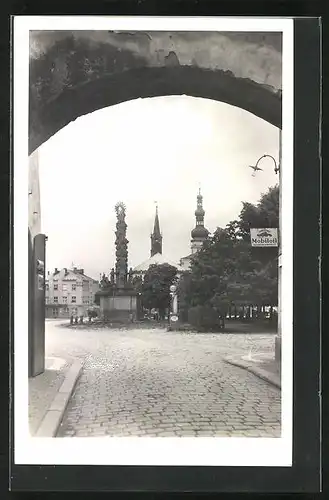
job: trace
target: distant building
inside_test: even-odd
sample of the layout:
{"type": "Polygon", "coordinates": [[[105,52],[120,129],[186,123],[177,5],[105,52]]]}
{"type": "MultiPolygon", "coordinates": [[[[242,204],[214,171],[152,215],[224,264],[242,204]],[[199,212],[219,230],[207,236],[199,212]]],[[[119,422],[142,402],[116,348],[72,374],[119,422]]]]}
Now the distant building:
{"type": "Polygon", "coordinates": [[[148,270],[150,266],[155,264],[158,265],[167,264],[176,267],[179,271],[180,267],[178,262],[173,262],[162,253],[162,235],[160,229],[160,224],[159,220],[158,207],[156,209],[154,224],[154,228],[151,237],[151,245],[150,258],[135,267],[132,272],[134,277],[138,277],[143,278],[145,274],[148,270]]]}
{"type": "Polygon", "coordinates": [[[84,269],[75,268],[71,269],[64,268],[59,271],[56,267],[54,272],[48,275],[46,281],[46,286],[45,297],[46,317],[50,318],[59,317],[70,317],[71,315],[86,316],[89,309],[94,306],[95,295],[99,288],[99,282],[84,274],[84,269]]]}
{"type": "Polygon", "coordinates": [[[156,211],[154,225],[153,233],[151,235],[151,257],[152,257],[157,254],[162,254],[162,235],[160,230],[160,226],[158,212],[158,206],[156,206],[156,211]]]}
{"type": "Polygon", "coordinates": [[[182,272],[190,270],[191,262],[194,255],[202,248],[203,244],[209,237],[209,231],[205,228],[204,223],[205,211],[203,207],[203,198],[199,189],[197,197],[197,206],[195,212],[196,223],[194,228],[191,232],[191,253],[188,255],[183,257],[177,262],[173,262],[162,253],[162,235],[160,231],[160,225],[159,220],[158,207],[156,207],[156,212],[155,216],[153,233],[151,235],[151,257],[138,265],[133,270],[133,276],[143,277],[152,264],[169,264],[177,268],[178,277],[182,272]]]}
{"type": "Polygon", "coordinates": [[[196,223],[195,228],[191,232],[191,253],[188,255],[180,259],[180,269],[183,271],[187,271],[190,269],[191,261],[193,257],[202,247],[204,242],[208,239],[209,235],[209,231],[205,228],[204,223],[205,211],[203,207],[203,198],[200,189],[197,198],[197,207],[195,211],[196,223]]]}

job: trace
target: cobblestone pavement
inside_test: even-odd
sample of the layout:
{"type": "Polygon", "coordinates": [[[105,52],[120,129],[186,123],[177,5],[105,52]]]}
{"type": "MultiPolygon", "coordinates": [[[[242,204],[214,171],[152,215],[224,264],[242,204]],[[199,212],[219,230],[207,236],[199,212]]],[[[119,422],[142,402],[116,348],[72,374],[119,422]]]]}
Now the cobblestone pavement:
{"type": "Polygon", "coordinates": [[[280,437],[280,391],[244,370],[224,363],[221,357],[231,354],[255,352],[270,352],[274,347],[274,335],[196,334],[158,330],[74,330],[56,327],[48,322],[46,341],[47,355],[52,355],[83,358],[85,363],[84,370],[66,411],[58,436],[215,436],[245,436],[280,437]]]}

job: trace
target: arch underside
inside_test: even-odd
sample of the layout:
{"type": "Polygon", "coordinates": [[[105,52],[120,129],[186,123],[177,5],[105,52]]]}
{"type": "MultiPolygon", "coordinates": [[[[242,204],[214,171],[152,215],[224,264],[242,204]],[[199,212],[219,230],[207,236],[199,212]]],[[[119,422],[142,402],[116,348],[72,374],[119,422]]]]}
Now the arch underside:
{"type": "Polygon", "coordinates": [[[261,118],[277,127],[281,128],[281,94],[264,85],[258,84],[251,80],[242,78],[238,78],[229,72],[210,70],[187,66],[174,67],[144,68],[124,71],[116,74],[112,74],[74,87],[66,87],[59,96],[41,106],[30,98],[29,127],[29,150],[30,154],[57,132],[74,120],[81,116],[106,107],[134,99],[170,95],[186,95],[220,101],[243,109],[261,118]]]}

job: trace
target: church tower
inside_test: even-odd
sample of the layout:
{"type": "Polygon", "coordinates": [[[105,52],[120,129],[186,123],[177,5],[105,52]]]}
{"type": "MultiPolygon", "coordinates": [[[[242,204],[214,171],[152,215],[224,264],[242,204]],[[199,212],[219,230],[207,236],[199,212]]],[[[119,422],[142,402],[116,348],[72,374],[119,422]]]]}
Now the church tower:
{"type": "Polygon", "coordinates": [[[209,232],[204,226],[204,220],[205,212],[203,208],[203,198],[201,194],[201,190],[199,188],[199,192],[197,198],[197,207],[195,213],[196,220],[196,224],[195,228],[191,232],[191,250],[192,254],[196,253],[202,246],[204,241],[208,238],[209,232]]]}
{"type": "Polygon", "coordinates": [[[159,218],[158,213],[158,206],[156,206],[156,212],[155,216],[153,233],[151,235],[151,257],[152,257],[157,254],[162,254],[162,236],[160,230],[159,218]]]}

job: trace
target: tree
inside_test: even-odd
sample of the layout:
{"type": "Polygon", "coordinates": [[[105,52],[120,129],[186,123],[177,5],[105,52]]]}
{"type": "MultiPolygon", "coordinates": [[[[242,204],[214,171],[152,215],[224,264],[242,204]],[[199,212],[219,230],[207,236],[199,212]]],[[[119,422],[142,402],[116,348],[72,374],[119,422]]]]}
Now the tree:
{"type": "Polygon", "coordinates": [[[203,306],[208,306],[216,309],[219,315],[224,315],[227,308],[227,288],[229,279],[236,270],[236,257],[241,258],[241,255],[236,255],[235,248],[237,243],[225,230],[218,228],[213,237],[206,242],[193,261],[191,265],[191,273],[189,279],[189,288],[186,292],[186,299],[190,307],[203,306]]]}
{"type": "Polygon", "coordinates": [[[188,297],[189,291],[191,284],[191,271],[184,271],[179,278],[177,290],[178,304],[178,309],[181,322],[187,322],[188,320],[189,301],[188,297]]]}
{"type": "Polygon", "coordinates": [[[166,309],[170,306],[170,286],[176,282],[177,271],[176,267],[166,264],[159,265],[155,264],[150,266],[148,270],[145,274],[144,280],[141,289],[143,307],[150,309],[154,308],[158,309],[161,320],[164,319],[166,309]]]}
{"type": "Polygon", "coordinates": [[[272,227],[278,227],[279,223],[279,186],[277,185],[270,188],[266,193],[262,195],[259,201],[256,205],[247,202],[243,202],[243,206],[239,216],[238,222],[240,226],[240,228],[244,235],[248,234],[251,227],[253,228],[272,227]]]}
{"type": "MultiPolygon", "coordinates": [[[[279,186],[277,185],[272,187],[264,194],[261,197],[258,204],[254,205],[250,203],[244,202],[243,207],[240,213],[238,221],[242,238],[250,242],[250,228],[279,228],[279,186]]],[[[262,248],[253,247],[252,252],[254,258],[265,264],[277,257],[277,248],[274,247],[262,248]]]]}
{"type": "Polygon", "coordinates": [[[184,300],[187,307],[211,307],[216,310],[218,314],[224,316],[231,305],[277,305],[278,288],[277,283],[277,264],[278,252],[277,248],[255,248],[250,245],[250,227],[278,227],[279,219],[279,187],[275,186],[262,196],[257,205],[245,202],[237,220],[230,221],[224,229],[218,228],[213,235],[196,255],[192,262],[189,276],[184,277],[184,300]]]}

